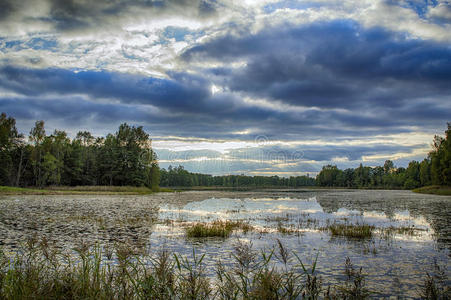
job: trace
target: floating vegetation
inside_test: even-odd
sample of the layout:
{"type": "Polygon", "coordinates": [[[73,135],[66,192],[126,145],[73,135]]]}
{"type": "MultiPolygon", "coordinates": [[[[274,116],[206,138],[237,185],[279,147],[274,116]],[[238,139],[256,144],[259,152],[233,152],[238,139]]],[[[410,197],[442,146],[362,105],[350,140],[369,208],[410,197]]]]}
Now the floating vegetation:
{"type": "Polygon", "coordinates": [[[343,237],[359,239],[370,238],[373,236],[373,232],[375,228],[374,226],[366,224],[344,224],[334,223],[330,225],[329,224],[328,228],[333,236],[343,236],[343,237]]]}

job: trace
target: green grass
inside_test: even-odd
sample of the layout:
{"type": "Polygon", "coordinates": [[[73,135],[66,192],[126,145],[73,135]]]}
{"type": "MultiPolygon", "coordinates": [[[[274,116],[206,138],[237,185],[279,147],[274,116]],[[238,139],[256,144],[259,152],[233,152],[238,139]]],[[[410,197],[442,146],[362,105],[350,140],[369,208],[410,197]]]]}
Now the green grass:
{"type": "Polygon", "coordinates": [[[331,225],[328,228],[333,236],[343,236],[343,237],[359,239],[370,238],[373,236],[374,226],[373,226],[366,224],[339,224],[335,223],[331,225]]]}
{"type": "Polygon", "coordinates": [[[44,190],[34,189],[24,188],[14,187],[4,186],[0,186],[0,195],[6,195],[25,194],[45,194],[45,192],[44,190]]]}
{"type": "MultiPolygon", "coordinates": [[[[26,188],[11,187],[5,186],[0,186],[0,195],[51,195],[70,194],[68,195],[78,194],[82,195],[86,194],[99,195],[114,195],[118,194],[129,195],[139,195],[152,194],[154,191],[146,187],[120,186],[76,186],[72,187],[68,186],[51,186],[44,189],[26,188]]],[[[158,189],[158,192],[172,192],[172,190],[166,188],[158,189]]]]}
{"type": "Polygon", "coordinates": [[[202,223],[198,223],[186,228],[185,227],[187,237],[192,238],[201,238],[216,237],[225,238],[229,237],[231,233],[235,230],[239,229],[243,231],[243,232],[247,232],[253,229],[253,227],[247,223],[238,221],[233,222],[231,221],[216,221],[209,224],[202,223]]]}
{"type": "Polygon", "coordinates": [[[225,227],[213,225],[207,225],[200,223],[187,228],[186,229],[186,233],[187,237],[192,238],[197,238],[218,237],[225,238],[231,235],[231,231],[225,227]]]}
{"type": "Polygon", "coordinates": [[[444,186],[435,185],[431,186],[427,186],[418,188],[413,190],[413,192],[425,194],[430,194],[447,196],[451,196],[451,187],[449,186],[444,186]]]}

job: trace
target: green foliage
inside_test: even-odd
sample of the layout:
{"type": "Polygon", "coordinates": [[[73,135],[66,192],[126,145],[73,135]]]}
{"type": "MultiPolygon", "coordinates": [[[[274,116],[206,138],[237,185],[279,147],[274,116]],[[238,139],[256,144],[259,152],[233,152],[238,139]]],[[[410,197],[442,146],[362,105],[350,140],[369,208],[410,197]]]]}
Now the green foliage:
{"type": "Polygon", "coordinates": [[[37,121],[30,131],[29,138],[30,144],[26,145],[23,140],[23,136],[17,133],[14,119],[3,114],[0,118],[0,165],[0,185],[19,186],[35,186],[40,188],[51,185],[83,186],[88,185],[131,186],[145,186],[158,191],[159,181],[159,171],[156,154],[151,147],[151,140],[142,127],[130,126],[124,122],[115,134],[108,134],[106,138],[96,138],[86,131],[79,132],[71,142],[64,131],[55,130],[53,134],[46,136],[44,121],[37,121]]]}
{"type": "Polygon", "coordinates": [[[432,183],[438,185],[444,185],[451,186],[451,123],[448,123],[448,127],[445,133],[445,138],[437,136],[435,136],[433,143],[433,150],[429,153],[429,157],[431,161],[431,171],[432,183]]]}
{"type": "Polygon", "coordinates": [[[193,173],[187,171],[181,166],[175,167],[169,166],[168,170],[162,169],[160,172],[162,186],[179,187],[191,187],[195,186],[212,187],[290,187],[313,186],[315,185],[315,179],[308,176],[300,176],[285,178],[277,176],[256,176],[234,175],[214,176],[205,174],[193,173]]]}
{"type": "Polygon", "coordinates": [[[413,191],[418,193],[429,194],[434,194],[438,195],[451,196],[451,187],[447,186],[442,186],[435,185],[431,186],[427,186],[415,189],[413,191]]]}
{"type": "Polygon", "coordinates": [[[7,117],[3,112],[0,116],[0,185],[14,185],[21,171],[16,169],[16,165],[18,166],[23,160],[24,143],[23,142],[23,135],[19,134],[16,128],[15,121],[12,117],[7,117]],[[22,156],[16,155],[22,152],[22,156]]]}
{"type": "Polygon", "coordinates": [[[381,166],[371,167],[361,165],[354,169],[341,170],[333,165],[324,166],[315,179],[308,176],[299,176],[286,178],[275,176],[256,176],[234,175],[215,176],[189,172],[181,166],[160,170],[155,152],[151,149],[151,140],[142,127],[134,127],[125,123],[120,125],[118,131],[103,138],[96,138],[86,131],[80,131],[72,141],[64,131],[56,130],[47,137],[44,126],[44,121],[37,121],[30,131],[29,138],[30,144],[26,144],[22,135],[17,132],[14,119],[2,113],[0,117],[0,185],[15,186],[35,186],[41,188],[48,185],[87,186],[105,185],[110,186],[145,186],[155,191],[159,190],[159,185],[171,187],[190,187],[194,186],[215,187],[297,187],[317,185],[327,187],[411,189],[429,185],[451,186],[451,123],[449,123],[444,137],[435,136],[433,143],[433,149],[421,163],[414,161],[410,162],[407,168],[397,167],[389,159],[381,166]]]}
{"type": "Polygon", "coordinates": [[[409,189],[413,189],[432,184],[446,186],[451,186],[451,123],[448,123],[448,128],[445,133],[445,138],[438,136],[434,136],[433,148],[428,157],[421,162],[411,161],[406,169],[401,167],[397,168],[392,161],[388,160],[385,162],[383,167],[378,166],[374,167],[363,166],[361,163],[358,168],[352,169],[340,170],[336,166],[330,165],[324,166],[317,176],[316,181],[317,185],[328,187],[367,188],[409,189]]]}

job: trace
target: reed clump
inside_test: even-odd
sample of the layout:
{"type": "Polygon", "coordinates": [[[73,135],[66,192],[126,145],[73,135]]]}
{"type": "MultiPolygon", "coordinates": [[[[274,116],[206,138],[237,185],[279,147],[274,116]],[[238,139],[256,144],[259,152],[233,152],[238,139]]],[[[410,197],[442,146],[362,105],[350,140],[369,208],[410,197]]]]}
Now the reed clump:
{"type": "Polygon", "coordinates": [[[254,228],[246,222],[239,221],[215,221],[211,223],[197,223],[193,225],[186,228],[186,233],[187,237],[192,238],[203,238],[214,237],[225,238],[229,237],[234,230],[241,230],[246,233],[254,228]]]}
{"type": "Polygon", "coordinates": [[[367,224],[347,224],[335,223],[328,226],[329,231],[330,231],[332,236],[340,236],[348,238],[360,239],[371,238],[373,234],[375,227],[367,224]]]}

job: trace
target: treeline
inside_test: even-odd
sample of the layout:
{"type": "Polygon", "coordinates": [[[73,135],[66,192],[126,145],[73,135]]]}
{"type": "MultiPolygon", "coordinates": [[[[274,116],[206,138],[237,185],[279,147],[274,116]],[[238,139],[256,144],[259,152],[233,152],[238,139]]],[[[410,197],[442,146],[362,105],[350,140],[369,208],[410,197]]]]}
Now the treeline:
{"type": "Polygon", "coordinates": [[[159,169],[156,156],[151,147],[151,140],[142,127],[129,126],[125,123],[121,125],[116,133],[96,138],[86,131],[78,132],[75,138],[71,140],[64,131],[56,130],[50,135],[46,135],[43,121],[37,121],[30,131],[27,143],[24,135],[17,131],[15,119],[2,113],[0,117],[0,185],[17,186],[31,186],[42,187],[50,185],[66,185],[70,186],[87,185],[146,186],[153,189],[157,189],[159,184],[159,169]]]}
{"type": "Polygon", "coordinates": [[[230,187],[250,186],[261,187],[267,186],[278,187],[324,186],[328,187],[410,189],[433,184],[451,186],[451,123],[449,123],[444,137],[434,136],[432,152],[421,162],[411,161],[407,168],[397,167],[388,159],[383,166],[371,167],[360,165],[359,167],[342,170],[333,165],[324,166],[315,179],[308,176],[291,177],[230,175],[217,176],[188,172],[182,166],[159,170],[156,155],[151,146],[151,140],[142,127],[129,126],[125,123],[120,125],[118,131],[105,137],[94,137],[87,131],[78,132],[74,139],[70,139],[64,131],[56,130],[50,135],[45,134],[44,121],[37,121],[30,131],[27,142],[25,136],[17,131],[15,119],[3,113],[0,116],[0,185],[15,186],[28,186],[44,187],[50,185],[61,185],[72,186],[83,185],[146,186],[156,191],[159,185],[171,187],[211,186],[230,187]]]}
{"type": "Polygon", "coordinates": [[[161,178],[160,182],[161,186],[174,187],[210,186],[231,187],[240,187],[244,186],[249,187],[255,186],[256,187],[271,187],[290,187],[313,186],[315,185],[315,179],[307,176],[299,176],[286,178],[277,176],[256,176],[234,175],[213,176],[208,174],[192,173],[186,170],[181,166],[175,167],[169,166],[167,170],[161,169],[160,174],[161,178]]]}
{"type": "Polygon", "coordinates": [[[427,158],[420,162],[416,161],[411,161],[407,168],[399,167],[394,166],[393,161],[387,160],[383,166],[371,167],[361,165],[356,169],[351,168],[343,170],[338,169],[337,166],[331,165],[324,166],[321,171],[317,176],[316,181],[318,186],[357,188],[384,188],[395,189],[399,188],[406,189],[411,189],[423,186],[434,185],[442,185],[451,186],[451,123],[449,123],[444,138],[439,136],[434,136],[433,147],[427,158]]]}

